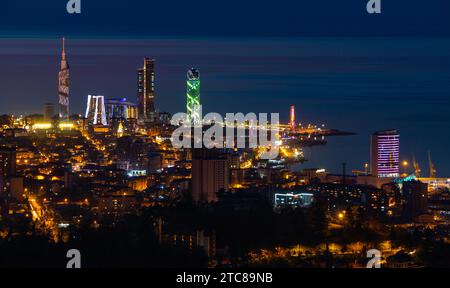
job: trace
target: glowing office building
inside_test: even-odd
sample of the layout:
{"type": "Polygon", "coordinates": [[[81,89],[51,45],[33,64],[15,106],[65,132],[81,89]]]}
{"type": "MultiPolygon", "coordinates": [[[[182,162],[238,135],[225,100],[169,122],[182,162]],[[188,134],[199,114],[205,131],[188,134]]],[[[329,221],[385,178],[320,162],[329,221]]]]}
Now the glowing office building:
{"type": "Polygon", "coordinates": [[[61,66],[60,71],[58,77],[58,85],[59,107],[59,116],[63,121],[69,119],[69,97],[70,81],[69,66],[68,62],[66,58],[65,47],[65,38],[63,38],[63,48],[62,53],[61,66]]]}
{"type": "Polygon", "coordinates": [[[399,135],[397,130],[388,130],[374,133],[371,138],[371,171],[374,176],[381,178],[390,178],[399,177],[399,154],[400,146],[399,135]]]}
{"type": "Polygon", "coordinates": [[[88,121],[88,125],[100,125],[107,126],[106,109],[104,96],[100,96],[90,95],[88,97],[85,117],[88,121]]]}
{"type": "Polygon", "coordinates": [[[115,131],[119,131],[125,127],[127,131],[128,130],[133,130],[137,121],[138,117],[138,108],[136,104],[129,102],[126,98],[119,99],[106,99],[106,114],[108,125],[115,131]]]}
{"type": "Polygon", "coordinates": [[[188,71],[187,76],[187,110],[188,120],[197,125],[201,123],[200,111],[195,108],[200,106],[200,85],[201,83],[200,78],[200,74],[199,70],[193,68],[188,71]]]}
{"type": "Polygon", "coordinates": [[[137,119],[138,115],[138,109],[136,104],[129,102],[125,97],[120,99],[106,99],[106,109],[107,121],[111,120],[118,119],[125,121],[132,119],[137,119]]]}
{"type": "Polygon", "coordinates": [[[138,70],[138,108],[139,118],[145,121],[153,121],[155,117],[155,69],[154,71],[155,60],[145,58],[143,67],[138,70]]]}

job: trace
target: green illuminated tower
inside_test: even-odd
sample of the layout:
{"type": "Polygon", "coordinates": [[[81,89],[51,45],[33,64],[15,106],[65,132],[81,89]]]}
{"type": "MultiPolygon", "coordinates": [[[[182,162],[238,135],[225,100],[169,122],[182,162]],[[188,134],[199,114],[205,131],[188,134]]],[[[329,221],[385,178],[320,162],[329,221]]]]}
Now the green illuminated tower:
{"type": "Polygon", "coordinates": [[[199,124],[201,120],[199,110],[194,108],[200,106],[200,74],[199,70],[193,68],[188,71],[187,76],[187,112],[189,121],[195,124],[199,124]]]}

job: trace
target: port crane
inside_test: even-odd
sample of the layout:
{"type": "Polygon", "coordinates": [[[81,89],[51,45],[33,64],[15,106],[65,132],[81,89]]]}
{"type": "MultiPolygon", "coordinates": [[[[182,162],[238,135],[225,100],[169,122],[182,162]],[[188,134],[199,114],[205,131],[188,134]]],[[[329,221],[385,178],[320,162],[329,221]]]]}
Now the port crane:
{"type": "Polygon", "coordinates": [[[437,176],[437,171],[433,162],[432,163],[431,153],[432,152],[428,151],[428,155],[429,165],[430,178],[436,178],[437,176]]]}

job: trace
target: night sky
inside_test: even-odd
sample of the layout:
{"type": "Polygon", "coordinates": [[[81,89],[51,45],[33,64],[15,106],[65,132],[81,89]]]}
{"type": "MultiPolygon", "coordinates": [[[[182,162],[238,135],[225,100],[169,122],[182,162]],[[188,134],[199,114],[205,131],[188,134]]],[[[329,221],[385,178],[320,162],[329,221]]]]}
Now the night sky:
{"type": "Polygon", "coordinates": [[[324,35],[331,36],[344,35],[348,36],[361,35],[450,35],[450,0],[382,0],[382,15],[368,15],[365,8],[368,0],[347,0],[343,1],[329,0],[279,0],[275,1],[263,0],[234,0],[220,1],[202,0],[188,1],[172,0],[168,1],[130,0],[125,1],[91,0],[82,0],[82,15],[69,15],[65,12],[66,0],[21,1],[13,0],[2,0],[0,11],[0,33],[7,35],[48,35],[119,36],[210,36],[310,36],[324,35]]]}
{"type": "Polygon", "coordinates": [[[83,15],[66,15],[64,1],[21,1],[5,0],[0,7],[0,68],[0,113],[42,113],[43,102],[57,102],[57,75],[60,57],[60,35],[68,36],[68,55],[71,66],[71,112],[82,113],[87,94],[102,94],[108,97],[126,97],[133,101],[136,97],[136,71],[145,55],[156,59],[157,105],[160,110],[174,112],[184,111],[186,70],[194,65],[202,72],[202,100],[206,111],[225,112],[280,112],[282,119],[287,119],[290,104],[296,104],[301,122],[325,123],[330,127],[357,132],[357,136],[330,139],[328,146],[305,151],[311,160],[305,167],[323,167],[338,172],[342,161],[348,162],[350,169],[359,169],[368,161],[369,135],[376,130],[396,128],[401,132],[402,158],[411,158],[415,153],[426,175],[426,152],[431,150],[438,169],[438,176],[450,176],[449,131],[450,123],[450,0],[382,0],[384,14],[375,16],[365,13],[366,0],[327,1],[234,1],[126,1],[82,0],[83,15]]]}

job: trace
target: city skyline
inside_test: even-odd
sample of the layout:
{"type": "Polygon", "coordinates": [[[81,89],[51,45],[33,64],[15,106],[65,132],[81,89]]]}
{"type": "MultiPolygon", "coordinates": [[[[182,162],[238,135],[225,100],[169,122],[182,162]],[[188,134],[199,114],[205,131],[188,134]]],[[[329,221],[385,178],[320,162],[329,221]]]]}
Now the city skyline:
{"type": "Polygon", "coordinates": [[[166,283],[212,285],[219,282],[244,285],[278,283],[286,270],[294,272],[296,280],[304,268],[346,269],[373,268],[431,268],[450,267],[450,142],[450,2],[446,0],[365,0],[231,1],[223,2],[174,0],[170,2],[61,0],[57,3],[5,0],[0,10],[0,268],[151,268],[166,283]]]}
{"type": "MultiPolygon", "coordinates": [[[[371,126],[364,127],[356,126],[351,119],[342,118],[340,115],[335,115],[339,110],[333,111],[330,115],[329,112],[332,112],[327,109],[326,110],[327,102],[335,104],[338,103],[327,95],[333,95],[333,98],[336,97],[339,99],[340,95],[336,93],[335,95],[331,94],[329,91],[324,94],[318,96],[320,97],[318,98],[314,96],[315,99],[321,99],[323,105],[318,106],[310,96],[317,94],[317,92],[323,89],[318,86],[312,86],[312,84],[316,85],[321,82],[317,82],[319,78],[311,78],[314,72],[316,74],[322,70],[329,69],[327,66],[333,67],[333,69],[337,69],[341,70],[345,67],[339,67],[334,64],[318,68],[317,65],[313,65],[312,59],[319,59],[326,57],[330,56],[324,56],[330,54],[332,55],[336,53],[328,49],[323,52],[318,53],[310,51],[307,49],[301,54],[289,48],[288,44],[295,45],[292,47],[321,47],[320,41],[316,41],[309,39],[304,40],[299,40],[291,42],[291,41],[284,41],[278,42],[285,45],[285,48],[282,49],[289,53],[285,55],[286,59],[295,59],[300,56],[302,57],[300,61],[307,64],[306,66],[299,66],[302,73],[310,73],[311,75],[306,74],[305,80],[297,77],[301,77],[295,74],[292,72],[299,73],[291,68],[290,68],[285,71],[277,71],[286,75],[286,80],[278,79],[280,80],[271,80],[277,82],[284,81],[288,81],[290,87],[288,91],[283,91],[283,90],[287,90],[281,86],[274,86],[265,92],[263,93],[257,92],[252,89],[245,93],[245,97],[240,97],[241,93],[247,90],[251,87],[245,87],[251,83],[255,84],[259,86],[264,83],[264,73],[259,72],[254,75],[258,78],[252,79],[255,77],[248,78],[252,74],[248,74],[256,72],[256,67],[251,67],[254,65],[252,57],[246,56],[248,51],[257,43],[260,44],[264,44],[268,47],[265,48],[268,52],[271,58],[266,59],[278,59],[280,51],[276,51],[271,47],[277,42],[265,41],[250,41],[244,42],[244,49],[240,50],[238,49],[236,52],[240,59],[246,59],[241,57],[247,57],[246,64],[247,66],[246,70],[248,70],[240,80],[238,74],[230,79],[231,74],[234,69],[234,67],[227,65],[227,70],[221,73],[217,70],[224,64],[217,60],[219,58],[213,58],[214,61],[217,62],[217,66],[211,65],[206,65],[204,66],[206,70],[205,76],[208,81],[206,81],[204,89],[203,88],[205,95],[204,99],[202,102],[204,106],[207,110],[212,111],[219,110],[219,112],[224,114],[231,111],[232,112],[247,112],[251,111],[255,108],[262,112],[279,112],[282,120],[287,123],[289,115],[288,106],[295,103],[295,106],[300,108],[300,111],[297,116],[298,121],[302,122],[307,121],[313,123],[325,123],[328,127],[333,128],[337,128],[354,132],[359,133],[355,137],[359,139],[356,143],[361,148],[356,148],[356,153],[357,157],[352,158],[353,157],[352,153],[344,154],[345,155],[351,155],[347,157],[351,158],[350,159],[339,158],[333,157],[327,159],[333,159],[332,161],[328,160],[324,161],[322,160],[309,162],[312,164],[307,163],[306,165],[312,167],[316,166],[319,167],[325,167],[332,171],[339,171],[340,163],[344,161],[348,161],[351,167],[355,169],[362,167],[365,163],[369,162],[368,155],[367,143],[369,135],[375,131],[393,128],[399,129],[402,134],[406,134],[406,141],[409,145],[402,150],[402,159],[407,159],[412,163],[412,156],[415,154],[421,164],[421,166],[425,167],[427,162],[427,158],[426,154],[428,150],[431,150],[436,157],[436,165],[439,171],[439,175],[444,176],[450,174],[450,168],[446,167],[445,162],[446,164],[445,158],[443,159],[445,143],[446,139],[443,139],[436,142],[432,141],[427,141],[427,143],[423,140],[419,141],[425,143],[417,145],[414,135],[417,135],[417,131],[416,129],[413,135],[409,130],[411,125],[404,125],[401,120],[400,115],[395,118],[391,115],[387,116],[392,119],[390,120],[387,119],[382,121],[376,125],[372,125],[375,123],[374,120],[370,120],[371,115],[361,116],[354,116],[357,117],[363,117],[362,121],[366,121],[366,123],[370,123],[371,126]],[[271,103],[270,107],[274,107],[269,109],[278,110],[276,111],[268,111],[268,106],[264,105],[265,102],[269,101],[270,98],[266,98],[269,93],[274,93],[274,92],[278,94],[274,94],[283,96],[281,97],[277,97],[278,101],[275,103],[271,103]],[[239,106],[232,105],[233,107],[229,106],[230,101],[224,101],[227,99],[237,99],[233,95],[238,96],[239,106]],[[281,94],[276,91],[278,90],[272,90],[277,88],[278,87],[283,89],[281,94]],[[218,93],[217,87],[221,87],[224,91],[218,93]],[[294,84],[293,79],[298,79],[299,84],[294,84]],[[304,96],[296,97],[290,96],[295,94],[299,94],[304,96]],[[310,68],[312,72],[306,72],[308,66],[313,67],[310,68]],[[307,58],[306,57],[312,58],[308,61],[312,63],[305,62],[307,58]],[[227,90],[223,85],[230,86],[227,90]],[[308,77],[312,81],[308,83],[307,81],[308,77]],[[293,93],[289,91],[295,89],[293,93]],[[241,110],[240,106],[241,107],[246,107],[241,110]],[[228,106],[230,108],[223,108],[228,106]],[[291,78],[294,76],[295,75],[295,78],[291,78]],[[219,96],[221,98],[216,98],[219,96]],[[323,113],[326,111],[325,115],[323,113]],[[239,91],[242,89],[243,91],[239,91]],[[254,97],[257,96],[257,98],[254,97]],[[324,115],[322,116],[318,115],[324,115]]],[[[120,73],[115,76],[110,73],[102,77],[100,74],[89,76],[90,79],[85,78],[83,70],[85,70],[88,76],[90,72],[85,69],[92,65],[85,66],[86,57],[92,58],[93,56],[89,56],[89,54],[92,54],[95,50],[91,50],[90,45],[84,45],[84,40],[71,40],[71,43],[74,45],[68,48],[71,54],[71,58],[75,57],[76,63],[78,65],[72,65],[72,70],[82,69],[77,73],[77,77],[73,85],[74,92],[71,105],[73,110],[72,111],[84,114],[85,107],[85,103],[87,95],[92,94],[94,90],[102,90],[101,95],[105,95],[106,98],[126,98],[130,101],[137,102],[134,95],[136,89],[135,85],[135,81],[131,69],[113,69],[114,73],[120,73]],[[82,88],[85,92],[82,93],[86,95],[80,95],[80,87],[81,87],[92,81],[93,85],[92,88],[86,89],[86,87],[82,88]],[[109,84],[111,79],[115,79],[113,85],[109,84]],[[123,82],[123,79],[133,79],[134,81],[132,82],[128,80],[123,82]],[[95,84],[99,79],[101,80],[99,85],[95,84]],[[125,93],[119,92],[116,91],[129,91],[125,93]],[[126,82],[130,83],[124,86],[123,83],[128,83],[126,82]],[[102,89],[95,88],[97,87],[102,87],[102,89]]],[[[185,66],[180,63],[173,67],[173,63],[167,62],[168,57],[171,53],[165,55],[163,54],[158,57],[154,57],[161,59],[160,68],[157,73],[157,82],[156,89],[159,96],[157,97],[156,101],[156,105],[160,111],[167,111],[173,113],[183,111],[185,102],[185,99],[182,98],[185,93],[185,88],[183,84],[185,80],[181,78],[185,75],[185,66]],[[178,73],[173,73],[176,71],[181,71],[178,73]],[[173,93],[175,88],[177,92],[173,93]],[[177,66],[176,70],[173,69],[177,66]]],[[[133,59],[132,63],[136,63],[133,69],[140,66],[138,63],[141,62],[144,56],[153,56],[154,54],[158,54],[162,53],[155,47],[160,47],[160,45],[175,45],[175,43],[169,40],[158,40],[143,42],[138,40],[132,41],[128,45],[122,41],[111,41],[111,43],[121,43],[130,46],[130,48],[127,48],[122,45],[118,47],[124,47],[125,50],[117,50],[113,44],[105,44],[110,42],[107,40],[103,41],[97,41],[97,45],[101,45],[101,50],[105,51],[109,51],[108,54],[112,54],[111,56],[98,56],[99,60],[103,59],[104,60],[108,59],[109,57],[114,58],[114,55],[119,55],[127,52],[124,51],[132,51],[131,55],[125,57],[128,59],[133,59]],[[135,53],[139,50],[136,49],[140,43],[146,43],[146,49],[140,49],[143,51],[140,53],[135,53]],[[156,53],[152,53],[152,51],[156,51],[156,53]],[[144,51],[148,49],[149,52],[146,51],[144,51]],[[135,46],[136,48],[131,48],[135,46]]],[[[412,111],[416,110],[418,111],[414,113],[430,113],[439,115],[441,116],[432,116],[435,117],[441,117],[439,119],[444,119],[449,117],[442,110],[442,114],[439,114],[440,108],[438,109],[433,108],[430,112],[421,112],[424,106],[418,106],[415,104],[421,102],[420,94],[415,93],[409,96],[412,96],[407,100],[402,97],[396,96],[389,96],[393,98],[393,103],[400,101],[399,104],[392,104],[395,105],[401,105],[397,107],[404,105],[406,110],[412,111]],[[409,109],[405,107],[410,106],[409,109]],[[416,98],[418,100],[412,100],[416,98]],[[417,94],[417,96],[414,95],[417,94]]],[[[41,99],[35,95],[36,92],[26,94],[30,96],[24,96],[26,97],[32,97],[25,103],[19,104],[24,107],[24,109],[18,108],[16,112],[25,112],[30,111],[30,113],[42,113],[43,106],[45,102],[49,102],[55,99],[54,97],[50,97],[46,96],[41,99]],[[27,108],[28,103],[30,105],[27,108]]],[[[39,64],[40,60],[38,59],[43,57],[48,58],[48,53],[52,54],[56,52],[52,52],[47,48],[43,50],[43,47],[56,47],[58,41],[54,40],[13,40],[19,42],[24,41],[26,42],[31,41],[34,45],[38,45],[38,43],[42,43],[35,47],[41,47],[37,50],[38,54],[34,57],[36,57],[35,63],[27,61],[26,63],[32,67],[38,65],[44,65],[44,64],[39,64]],[[42,47],[43,42],[46,44],[42,47]],[[43,54],[44,52],[43,56],[38,56],[43,54]]],[[[42,87],[38,90],[34,89],[32,91],[49,90],[54,87],[51,83],[54,82],[54,77],[51,77],[51,75],[40,75],[38,76],[48,79],[39,82],[46,85],[44,87],[39,84],[38,85],[42,87]]],[[[441,96],[438,95],[442,93],[436,94],[437,90],[434,97],[428,93],[427,96],[430,100],[435,102],[430,102],[430,106],[437,101],[441,101],[445,106],[440,105],[442,108],[449,104],[445,97],[439,100],[441,96]]],[[[186,67],[192,67],[194,65],[190,62],[202,62],[207,58],[200,57],[194,53],[193,56],[196,61],[189,61],[189,59],[185,59],[187,63],[186,62],[186,67]]],[[[341,103],[336,107],[340,107],[341,113],[348,110],[348,108],[355,105],[349,103],[350,107],[343,106],[339,106],[348,102],[351,98],[343,97],[341,103]]],[[[192,47],[205,42],[192,40],[188,41],[186,39],[185,47],[192,47]]],[[[367,40],[352,40],[356,42],[361,42],[365,44],[364,48],[369,44],[364,42],[366,42],[378,44],[374,47],[379,47],[384,42],[378,43],[374,40],[369,41],[367,40]]],[[[48,71],[55,70],[55,67],[52,66],[51,62],[45,62],[45,68],[44,66],[42,66],[44,71],[48,71]]],[[[418,57],[421,53],[415,50],[413,45],[410,52],[410,58],[418,57]]],[[[427,124],[434,119],[427,116],[422,116],[420,120],[425,120],[424,124],[418,124],[421,125],[427,124]]],[[[376,95],[374,99],[377,101],[385,101],[391,102],[388,100],[381,100],[386,98],[381,93],[380,95],[376,95]],[[380,100],[376,100],[377,98],[381,98],[380,100]]],[[[356,50],[355,52],[354,48],[348,47],[350,51],[348,53],[357,55],[363,52],[356,50]]],[[[13,55],[18,52],[8,52],[8,44],[6,47],[6,51],[4,50],[3,55],[13,55]]],[[[400,47],[395,47],[394,52],[383,52],[389,54],[396,54],[396,51],[405,45],[401,44],[398,44],[400,47]]],[[[90,71],[94,71],[97,69],[101,69],[102,65],[96,65],[89,68],[90,71]]],[[[345,40],[342,40],[342,43],[339,41],[334,44],[337,47],[345,45],[345,40]]],[[[371,67],[364,64],[361,69],[357,66],[353,67],[353,70],[364,69],[368,69],[363,66],[371,67]]],[[[391,66],[397,70],[401,68],[400,63],[391,66]]],[[[370,87],[369,84],[363,84],[366,86],[365,89],[372,89],[377,86],[370,87]]],[[[14,101],[9,101],[8,106],[10,107],[14,107],[14,101]]],[[[29,79],[28,81],[32,81],[32,78],[27,78],[22,75],[22,81],[29,79]]],[[[284,67],[284,60],[279,62],[280,67],[284,67]]],[[[334,153],[337,149],[328,149],[328,147],[322,150],[328,150],[335,151],[329,153],[334,153]]],[[[420,74],[426,75],[426,70],[414,77],[419,77],[420,74]]],[[[236,49],[233,44],[228,44],[230,48],[236,49]]],[[[370,51],[365,53],[366,57],[370,57],[370,51]]],[[[15,96],[14,99],[25,98],[22,96],[15,96]]],[[[224,41],[219,41],[216,45],[220,45],[224,41]]],[[[269,70],[265,72],[271,74],[275,71],[269,71],[269,70]]],[[[4,77],[10,77],[14,76],[14,72],[10,75],[4,77]]],[[[440,89],[445,91],[446,87],[442,86],[440,89]]],[[[310,152],[316,154],[320,157],[322,153],[318,153],[310,152]]],[[[443,40],[436,40],[436,45],[443,40]]],[[[271,65],[274,66],[276,62],[271,61],[271,65]]],[[[372,56],[374,60],[380,56],[372,56]]],[[[435,69],[432,65],[427,69],[435,69]]],[[[435,46],[435,44],[431,43],[430,48],[435,46]]],[[[402,114],[402,109],[398,109],[399,113],[402,114]]],[[[325,155],[329,156],[330,154],[325,151],[325,155]]],[[[20,91],[11,90],[15,93],[20,92],[20,91]]],[[[127,68],[131,66],[130,64],[126,64],[127,68]]],[[[4,113],[7,113],[11,111],[1,111],[4,113]]],[[[50,58],[56,58],[56,55],[54,55],[50,58]]],[[[340,57],[336,57],[336,61],[338,61],[340,57]]],[[[238,64],[236,68],[243,66],[238,64]]],[[[363,107],[359,103],[357,107],[363,107]]],[[[419,119],[415,120],[414,117],[412,121],[418,121],[419,119]]],[[[412,40],[408,39],[404,41],[414,41],[412,40]]],[[[442,74],[442,78],[443,77],[448,74],[442,74]]],[[[332,81],[333,85],[338,85],[338,83],[333,83],[332,81]]],[[[2,97],[0,100],[1,101],[6,98],[2,97]]],[[[445,125],[445,122],[438,125],[445,125]]],[[[381,79],[373,78],[378,81],[381,79]]],[[[330,146],[334,145],[331,141],[330,146]]],[[[320,60],[316,63],[321,63],[321,60],[320,60]]],[[[343,92],[348,95],[348,90],[347,92],[343,92]]],[[[372,71],[371,74],[376,75],[372,71]]],[[[353,111],[350,113],[354,113],[357,111],[353,111]]],[[[94,48],[98,51],[101,51],[96,48],[94,48]]],[[[340,77],[345,81],[345,78],[340,77]]],[[[389,93],[388,89],[385,91],[389,93]]],[[[383,106],[382,102],[379,103],[383,106]]],[[[309,158],[315,158],[314,156],[309,158]]],[[[397,41],[400,43],[402,41],[397,41]]],[[[224,53],[223,51],[219,53],[224,53]]],[[[321,147],[317,149],[322,149],[321,147]]],[[[325,40],[325,38],[321,40],[325,40]]],[[[356,65],[356,61],[354,65],[356,65]]],[[[24,88],[20,88],[19,90],[24,88]]],[[[2,94],[1,90],[0,94],[2,94]]],[[[41,92],[37,92],[39,94],[41,92]]],[[[359,99],[356,103],[358,103],[359,99]]],[[[363,104],[364,102],[360,103],[363,104]]],[[[372,76],[370,77],[376,77],[372,76]]],[[[14,113],[12,114],[18,114],[14,113]]]]}

